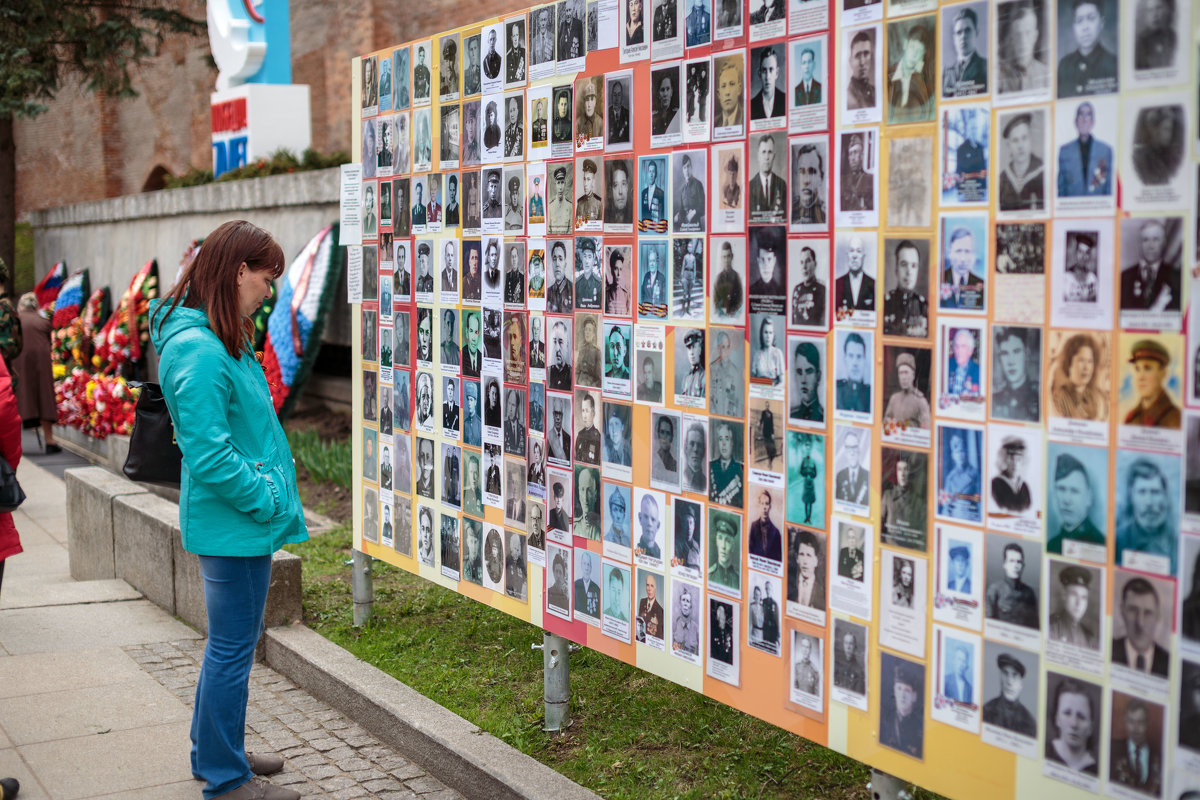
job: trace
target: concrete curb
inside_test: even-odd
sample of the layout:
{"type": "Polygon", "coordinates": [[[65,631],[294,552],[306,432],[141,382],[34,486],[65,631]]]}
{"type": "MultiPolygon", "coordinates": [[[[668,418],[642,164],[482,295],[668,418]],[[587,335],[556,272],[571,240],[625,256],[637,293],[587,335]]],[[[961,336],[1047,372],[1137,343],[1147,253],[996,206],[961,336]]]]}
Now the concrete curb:
{"type": "Polygon", "coordinates": [[[387,744],[466,797],[482,797],[491,800],[598,800],[599,796],[493,736],[302,625],[267,629],[264,635],[266,664],[317,698],[340,711],[387,744]]]}

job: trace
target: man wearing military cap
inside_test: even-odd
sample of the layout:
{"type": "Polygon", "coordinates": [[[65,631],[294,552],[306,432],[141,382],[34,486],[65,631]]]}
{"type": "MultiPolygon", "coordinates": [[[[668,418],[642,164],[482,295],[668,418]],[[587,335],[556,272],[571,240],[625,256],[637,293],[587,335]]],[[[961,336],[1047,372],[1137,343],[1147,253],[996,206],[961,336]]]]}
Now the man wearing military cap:
{"type": "Polygon", "coordinates": [[[595,161],[590,158],[585,158],[582,163],[582,192],[577,199],[575,211],[576,219],[582,221],[598,221],[602,219],[603,207],[603,199],[594,191],[597,168],[595,161]]]}
{"type": "Polygon", "coordinates": [[[705,392],[704,334],[701,330],[692,328],[684,336],[684,344],[688,359],[688,373],[679,372],[682,382],[677,381],[677,392],[683,396],[704,399],[705,392]]]}
{"type": "Polygon", "coordinates": [[[508,204],[504,216],[504,230],[512,230],[521,231],[524,226],[523,208],[520,176],[513,175],[508,179],[507,190],[508,204]]]}
{"type": "Polygon", "coordinates": [[[1095,527],[1090,518],[1094,497],[1090,477],[1086,468],[1077,458],[1069,453],[1063,453],[1056,459],[1051,496],[1059,519],[1059,528],[1047,542],[1047,552],[1057,554],[1063,553],[1064,542],[1068,540],[1104,547],[1106,543],[1103,533],[1095,527]]]}
{"type": "Polygon", "coordinates": [[[906,238],[897,244],[894,251],[897,286],[885,296],[883,324],[885,335],[927,337],[929,332],[927,299],[917,291],[917,284],[922,269],[920,252],[915,242],[906,238]]]}
{"type": "Polygon", "coordinates": [[[1001,653],[997,658],[1000,675],[1000,694],[983,705],[983,721],[1027,737],[1037,738],[1037,726],[1035,717],[1019,700],[1026,672],[1026,665],[1008,653],[1001,653]]]}
{"type": "Polygon", "coordinates": [[[575,277],[574,294],[575,306],[582,309],[597,310],[601,308],[600,302],[602,285],[598,273],[596,257],[596,241],[592,236],[577,238],[579,260],[575,277]]]}
{"type": "Polygon", "coordinates": [[[1026,451],[1025,441],[1017,436],[1010,435],[1003,438],[998,456],[998,473],[991,481],[992,499],[999,508],[1006,512],[1021,513],[1027,511],[1032,503],[1030,488],[1021,473],[1026,451]]]}
{"type": "Polygon", "coordinates": [[[884,419],[905,423],[909,426],[929,431],[931,423],[931,412],[928,400],[915,383],[916,371],[916,359],[911,353],[903,352],[896,358],[896,372],[900,388],[890,396],[885,408],[884,419]]]}
{"type": "Polygon", "coordinates": [[[558,165],[553,172],[555,182],[555,195],[550,201],[547,220],[550,233],[570,233],[574,230],[572,202],[567,194],[567,165],[558,165]]]}
{"type": "Polygon", "coordinates": [[[439,92],[441,96],[457,95],[458,90],[458,78],[456,66],[457,62],[457,44],[453,39],[445,42],[442,49],[442,63],[439,92]]]}
{"type": "Polygon", "coordinates": [[[1007,326],[994,329],[994,341],[999,369],[994,373],[991,403],[993,418],[1032,422],[1039,421],[1040,387],[1036,376],[1030,374],[1028,366],[1030,351],[1034,349],[1027,340],[1027,336],[1036,336],[1037,332],[1017,327],[1007,326]]]}
{"type": "Polygon", "coordinates": [[[432,293],[434,290],[434,280],[429,267],[429,260],[431,252],[430,243],[422,241],[417,244],[417,256],[419,271],[416,281],[416,291],[423,293],[432,293]]]}
{"type": "Polygon", "coordinates": [[[899,659],[892,675],[892,698],[885,698],[881,709],[879,743],[920,759],[923,753],[923,710],[920,703],[921,691],[924,681],[919,668],[899,659]]]}
{"type": "Polygon", "coordinates": [[[1089,588],[1092,576],[1086,568],[1070,564],[1059,575],[1061,590],[1059,594],[1059,609],[1050,615],[1050,637],[1052,641],[1098,650],[1099,640],[1095,631],[1083,618],[1089,607],[1089,588]]]}
{"type": "Polygon", "coordinates": [[[1138,401],[1136,406],[1128,412],[1124,419],[1124,424],[1179,429],[1181,422],[1181,410],[1172,401],[1165,390],[1170,357],[1167,351],[1158,341],[1145,339],[1135,343],[1128,361],[1132,366],[1133,382],[1138,401]]]}
{"type": "Polygon", "coordinates": [[[501,173],[499,169],[487,170],[485,200],[482,210],[483,219],[501,218],[503,211],[500,196],[500,187],[501,173]]]}

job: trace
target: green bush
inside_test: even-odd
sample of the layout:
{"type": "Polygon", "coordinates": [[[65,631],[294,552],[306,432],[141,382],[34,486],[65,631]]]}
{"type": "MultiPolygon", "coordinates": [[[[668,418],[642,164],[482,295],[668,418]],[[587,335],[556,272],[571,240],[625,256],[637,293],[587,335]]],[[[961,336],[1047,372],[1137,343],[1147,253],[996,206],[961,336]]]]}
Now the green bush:
{"type": "Polygon", "coordinates": [[[165,188],[179,188],[201,185],[217,181],[221,182],[297,172],[326,169],[350,162],[350,155],[343,150],[324,155],[309,147],[299,158],[289,150],[282,148],[265,158],[261,158],[235,170],[231,170],[214,179],[212,170],[205,168],[193,168],[179,176],[167,175],[164,180],[165,188]]]}
{"type": "Polygon", "coordinates": [[[351,455],[351,441],[328,441],[322,440],[317,430],[290,430],[287,435],[292,454],[297,462],[305,467],[315,481],[332,483],[348,491],[352,480],[351,455]]]}

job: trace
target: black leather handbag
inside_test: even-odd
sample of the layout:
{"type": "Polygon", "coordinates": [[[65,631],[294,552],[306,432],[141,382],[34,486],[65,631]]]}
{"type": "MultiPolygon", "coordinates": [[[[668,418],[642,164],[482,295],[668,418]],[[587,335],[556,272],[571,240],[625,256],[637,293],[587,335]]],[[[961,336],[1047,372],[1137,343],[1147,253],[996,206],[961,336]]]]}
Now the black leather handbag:
{"type": "Polygon", "coordinates": [[[4,458],[0,458],[0,513],[10,513],[16,510],[25,500],[26,496],[18,481],[15,471],[4,458]]]}
{"type": "Polygon", "coordinates": [[[147,382],[131,383],[132,387],[140,389],[130,441],[128,455],[123,467],[124,474],[133,481],[148,483],[177,488],[180,484],[182,455],[175,438],[173,422],[159,384],[147,382]]]}

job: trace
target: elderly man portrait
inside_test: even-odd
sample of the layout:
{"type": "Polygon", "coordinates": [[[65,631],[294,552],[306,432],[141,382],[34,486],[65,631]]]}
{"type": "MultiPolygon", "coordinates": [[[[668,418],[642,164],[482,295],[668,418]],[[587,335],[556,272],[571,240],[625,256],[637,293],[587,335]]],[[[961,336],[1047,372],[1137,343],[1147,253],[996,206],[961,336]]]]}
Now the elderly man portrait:
{"type": "MultiPolygon", "coordinates": [[[[1167,237],[1165,224],[1156,218],[1141,223],[1138,229],[1139,257],[1136,262],[1122,269],[1120,284],[1120,306],[1122,310],[1179,311],[1181,307],[1182,288],[1182,274],[1178,262],[1166,258],[1167,237]]],[[[1123,225],[1123,234],[1129,228],[1123,225]]]]}
{"type": "Polygon", "coordinates": [[[1146,555],[1165,560],[1171,574],[1175,574],[1177,559],[1177,530],[1172,520],[1172,510],[1178,498],[1170,490],[1167,478],[1158,464],[1145,457],[1139,457],[1128,467],[1124,502],[1117,512],[1116,560],[1119,565],[1125,563],[1126,552],[1146,555]]]}
{"type": "Polygon", "coordinates": [[[1113,177],[1115,173],[1112,146],[1092,136],[1095,123],[1095,107],[1091,102],[1085,101],[1077,105],[1074,121],[1077,137],[1063,145],[1058,152],[1057,191],[1059,197],[1107,196],[1112,194],[1113,177]]]}
{"type": "Polygon", "coordinates": [[[875,311],[875,279],[866,273],[865,267],[866,247],[863,237],[855,232],[848,241],[846,255],[848,271],[835,281],[835,303],[837,310],[850,310],[875,311]]]}

